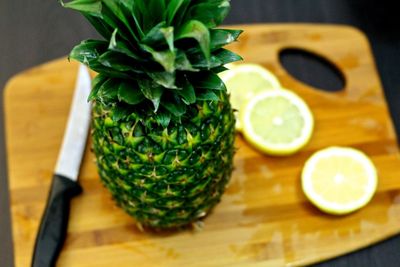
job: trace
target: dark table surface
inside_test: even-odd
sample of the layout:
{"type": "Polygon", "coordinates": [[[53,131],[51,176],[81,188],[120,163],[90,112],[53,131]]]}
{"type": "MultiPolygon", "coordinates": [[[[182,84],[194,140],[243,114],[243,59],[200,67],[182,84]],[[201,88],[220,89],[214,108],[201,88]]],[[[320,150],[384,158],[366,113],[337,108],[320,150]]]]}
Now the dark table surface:
{"type": "MultiPolygon", "coordinates": [[[[372,45],[379,72],[382,80],[392,116],[398,135],[400,131],[400,69],[397,65],[400,61],[400,17],[397,12],[396,1],[387,0],[232,0],[232,10],[225,24],[253,23],[298,22],[331,23],[352,25],[361,29],[367,34],[372,45]]],[[[60,7],[56,0],[45,1],[35,0],[0,0],[0,90],[4,87],[6,80],[15,74],[27,68],[67,54],[72,47],[81,40],[97,36],[89,24],[78,14],[60,7]]],[[[380,266],[400,266],[400,236],[396,236],[385,241],[367,248],[317,265],[318,266],[351,266],[355,267],[380,266]]],[[[10,223],[9,198],[7,181],[6,158],[4,147],[3,101],[0,93],[0,227],[0,267],[12,267],[13,258],[10,223]]],[[[295,72],[306,79],[310,76],[299,67],[295,72]]]]}

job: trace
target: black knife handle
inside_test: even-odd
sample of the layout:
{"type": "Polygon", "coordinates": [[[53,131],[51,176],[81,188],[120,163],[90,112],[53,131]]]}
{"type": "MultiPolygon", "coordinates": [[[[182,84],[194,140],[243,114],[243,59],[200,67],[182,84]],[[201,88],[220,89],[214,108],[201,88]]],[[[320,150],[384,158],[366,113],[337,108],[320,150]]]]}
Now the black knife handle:
{"type": "Polygon", "coordinates": [[[43,214],[39,230],[37,235],[36,240],[32,262],[32,267],[51,267],[55,266],[56,261],[65,239],[67,231],[70,206],[70,200],[75,196],[81,193],[82,190],[79,184],[63,176],[55,174],[53,180],[47,202],[47,205],[43,214]]]}

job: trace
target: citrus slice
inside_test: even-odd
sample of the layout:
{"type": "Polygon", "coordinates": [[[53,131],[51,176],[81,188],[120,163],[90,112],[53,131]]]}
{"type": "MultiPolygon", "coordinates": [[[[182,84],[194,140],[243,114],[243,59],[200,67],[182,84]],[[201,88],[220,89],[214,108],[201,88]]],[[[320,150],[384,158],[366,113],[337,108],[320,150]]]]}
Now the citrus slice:
{"type": "MultiPolygon", "coordinates": [[[[256,93],[261,91],[280,88],[281,86],[277,78],[269,71],[263,67],[259,65],[255,64],[236,64],[234,65],[230,65],[230,70],[221,73],[220,76],[226,85],[227,89],[230,94],[230,100],[232,107],[240,112],[243,103],[247,101],[253,97],[256,93]]],[[[236,129],[240,131],[241,127],[240,121],[237,118],[236,129]]]]}
{"type": "Polygon", "coordinates": [[[362,152],[353,148],[337,147],[331,147],[317,152],[306,162],[302,172],[302,188],[306,196],[316,207],[325,212],[338,215],[350,213],[366,205],[372,199],[377,187],[377,171],[372,161],[362,152]]]}
{"type": "Polygon", "coordinates": [[[294,93],[285,89],[279,90],[271,90],[262,92],[257,94],[243,106],[241,117],[242,131],[246,139],[257,148],[268,154],[275,155],[289,155],[298,151],[308,143],[312,135],[314,124],[313,116],[307,104],[298,96],[294,93]]]}

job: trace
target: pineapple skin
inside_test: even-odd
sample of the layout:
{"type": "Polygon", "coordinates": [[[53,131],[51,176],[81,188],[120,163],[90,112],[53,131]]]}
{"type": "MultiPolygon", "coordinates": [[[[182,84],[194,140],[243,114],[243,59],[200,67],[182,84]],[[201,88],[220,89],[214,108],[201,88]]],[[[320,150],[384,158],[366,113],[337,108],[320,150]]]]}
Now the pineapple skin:
{"type": "Polygon", "coordinates": [[[93,107],[92,134],[93,148],[96,158],[99,174],[104,185],[108,188],[117,204],[136,220],[138,225],[155,229],[180,228],[195,222],[206,216],[220,200],[230,179],[233,168],[233,164],[235,132],[235,119],[226,91],[220,91],[220,101],[199,101],[189,106],[188,111],[182,119],[180,123],[172,122],[165,128],[156,123],[155,113],[143,115],[140,110],[134,111],[115,120],[115,106],[109,106],[95,101],[93,107]]]}

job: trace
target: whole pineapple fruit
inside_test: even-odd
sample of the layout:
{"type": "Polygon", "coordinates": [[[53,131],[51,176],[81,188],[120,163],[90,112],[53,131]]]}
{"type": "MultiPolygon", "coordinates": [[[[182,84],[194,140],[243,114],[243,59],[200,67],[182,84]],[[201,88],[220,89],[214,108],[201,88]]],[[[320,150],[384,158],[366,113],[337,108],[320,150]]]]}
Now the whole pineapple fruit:
{"type": "Polygon", "coordinates": [[[105,40],[85,40],[71,51],[70,57],[85,64],[97,73],[89,100],[93,101],[92,141],[100,177],[116,201],[125,211],[136,219],[139,225],[159,229],[185,226],[202,218],[218,203],[230,178],[233,166],[235,121],[224,84],[216,74],[227,69],[223,65],[242,59],[238,56],[222,47],[236,40],[240,34],[241,30],[216,29],[228,13],[230,6],[230,0],[76,0],[61,4],[65,7],[77,10],[85,16],[105,40]]]}

